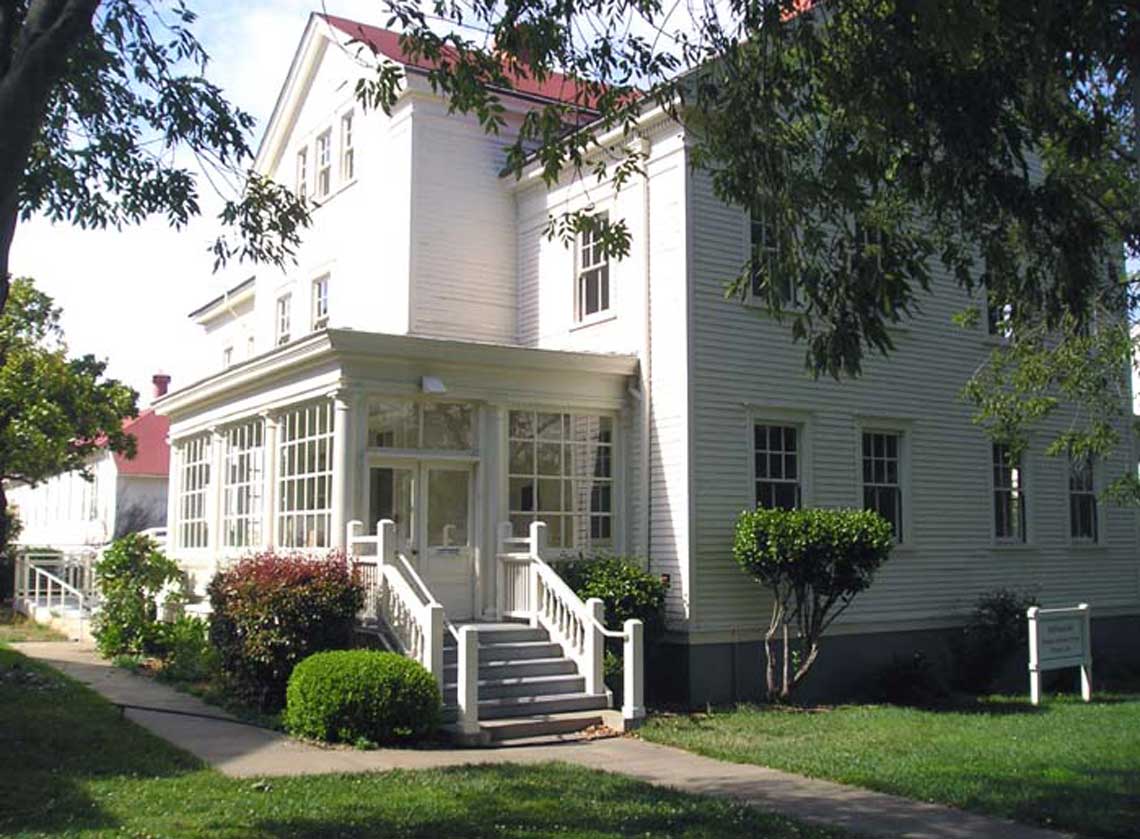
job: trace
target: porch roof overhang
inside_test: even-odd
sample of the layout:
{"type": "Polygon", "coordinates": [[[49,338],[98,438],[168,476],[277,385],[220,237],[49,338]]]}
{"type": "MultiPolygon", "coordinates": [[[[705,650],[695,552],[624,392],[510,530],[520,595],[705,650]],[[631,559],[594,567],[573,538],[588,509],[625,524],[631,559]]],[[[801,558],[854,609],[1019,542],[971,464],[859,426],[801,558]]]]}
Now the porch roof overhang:
{"type": "Polygon", "coordinates": [[[155,412],[171,417],[173,425],[198,416],[224,423],[228,416],[272,409],[275,403],[291,403],[321,394],[354,390],[416,395],[422,376],[440,376],[447,384],[446,398],[479,400],[494,397],[513,402],[532,401],[551,404],[576,400],[583,405],[620,407],[629,378],[638,372],[638,358],[632,355],[541,349],[509,345],[338,329],[328,329],[313,333],[174,391],[154,404],[155,412]]]}

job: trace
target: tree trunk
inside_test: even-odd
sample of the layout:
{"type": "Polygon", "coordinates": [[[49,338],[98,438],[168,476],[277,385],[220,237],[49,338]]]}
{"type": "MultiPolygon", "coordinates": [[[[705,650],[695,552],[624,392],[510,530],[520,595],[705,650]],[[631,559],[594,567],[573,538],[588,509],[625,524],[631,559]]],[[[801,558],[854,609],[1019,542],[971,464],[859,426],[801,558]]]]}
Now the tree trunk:
{"type": "Polygon", "coordinates": [[[19,212],[18,193],[32,148],[40,132],[51,94],[66,71],[68,61],[76,46],[92,30],[92,20],[101,0],[31,0],[22,23],[12,39],[0,44],[0,149],[0,313],[7,302],[10,276],[9,258],[19,212]]]}

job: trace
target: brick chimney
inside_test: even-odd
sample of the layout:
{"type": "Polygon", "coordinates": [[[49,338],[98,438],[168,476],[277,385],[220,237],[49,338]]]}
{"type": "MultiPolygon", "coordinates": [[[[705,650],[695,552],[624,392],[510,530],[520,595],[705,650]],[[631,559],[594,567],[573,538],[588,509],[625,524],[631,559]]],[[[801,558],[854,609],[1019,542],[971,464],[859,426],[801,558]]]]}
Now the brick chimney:
{"type": "Polygon", "coordinates": [[[157,373],[152,378],[154,399],[158,399],[166,395],[168,390],[169,384],[171,380],[171,376],[163,373],[157,373]]]}

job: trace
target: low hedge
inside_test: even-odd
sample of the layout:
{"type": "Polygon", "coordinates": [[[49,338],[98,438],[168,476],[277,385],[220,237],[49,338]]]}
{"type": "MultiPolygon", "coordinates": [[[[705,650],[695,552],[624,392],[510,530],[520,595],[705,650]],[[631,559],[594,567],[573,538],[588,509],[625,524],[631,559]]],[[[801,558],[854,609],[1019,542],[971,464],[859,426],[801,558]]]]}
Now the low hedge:
{"type": "Polygon", "coordinates": [[[363,588],[355,578],[343,554],[332,553],[323,559],[262,553],[242,560],[231,568],[217,573],[208,588],[212,609],[209,633],[210,642],[218,651],[220,669],[230,689],[243,700],[269,713],[284,706],[287,682],[296,664],[314,653],[350,647],[355,618],[363,603],[363,588]]]}
{"type": "Polygon", "coordinates": [[[441,697],[436,680],[425,668],[413,660],[394,653],[365,650],[340,650],[311,655],[295,667],[288,683],[284,723],[292,734],[330,742],[356,743],[363,740],[378,744],[407,743],[423,738],[433,732],[440,723],[441,697]]]}

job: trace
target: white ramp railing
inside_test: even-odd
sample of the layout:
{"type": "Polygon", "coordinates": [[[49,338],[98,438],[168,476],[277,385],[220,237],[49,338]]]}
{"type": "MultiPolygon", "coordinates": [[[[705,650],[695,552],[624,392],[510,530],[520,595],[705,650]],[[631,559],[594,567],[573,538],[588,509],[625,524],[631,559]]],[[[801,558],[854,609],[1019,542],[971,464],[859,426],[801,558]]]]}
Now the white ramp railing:
{"type": "Polygon", "coordinates": [[[567,656],[574,660],[585,679],[585,692],[597,695],[606,693],[603,669],[606,637],[623,641],[623,717],[630,722],[645,717],[644,695],[643,624],[637,619],[626,620],[621,630],[606,629],[603,602],[595,597],[584,602],[542,558],[546,545],[546,525],[541,522],[531,523],[527,539],[514,537],[510,522],[499,524],[498,577],[499,614],[508,617],[525,617],[535,626],[540,626],[548,631],[552,640],[560,644],[567,656]]]}

